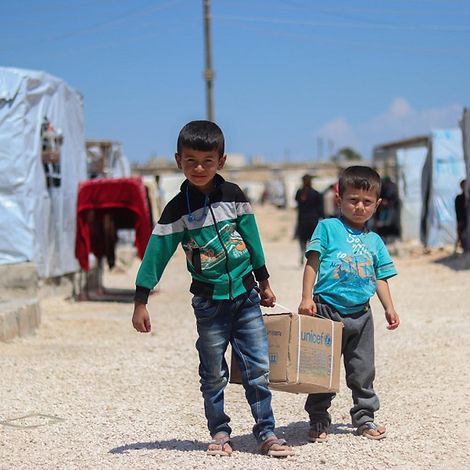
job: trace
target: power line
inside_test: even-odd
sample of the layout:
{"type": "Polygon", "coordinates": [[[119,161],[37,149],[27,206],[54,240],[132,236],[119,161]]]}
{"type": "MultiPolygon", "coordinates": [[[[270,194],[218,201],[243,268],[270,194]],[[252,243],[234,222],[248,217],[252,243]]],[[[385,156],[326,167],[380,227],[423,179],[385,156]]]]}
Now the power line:
{"type": "Polygon", "coordinates": [[[260,23],[281,24],[297,26],[333,27],[344,28],[370,29],[412,31],[422,30],[448,32],[470,32],[470,27],[454,25],[450,26],[432,25],[405,25],[381,23],[347,22],[340,23],[336,22],[311,21],[303,20],[290,20],[277,18],[267,17],[227,16],[229,15],[214,15],[213,17],[221,20],[254,23],[260,23]]]}
{"type": "Polygon", "coordinates": [[[185,0],[172,0],[165,3],[157,5],[147,6],[140,8],[133,9],[112,19],[70,32],[45,37],[34,41],[34,43],[30,42],[25,43],[15,46],[1,47],[0,51],[9,51],[28,48],[32,46],[36,46],[47,43],[59,42],[73,37],[97,32],[107,28],[107,27],[125,23],[134,18],[151,13],[155,11],[166,9],[185,0]]]}

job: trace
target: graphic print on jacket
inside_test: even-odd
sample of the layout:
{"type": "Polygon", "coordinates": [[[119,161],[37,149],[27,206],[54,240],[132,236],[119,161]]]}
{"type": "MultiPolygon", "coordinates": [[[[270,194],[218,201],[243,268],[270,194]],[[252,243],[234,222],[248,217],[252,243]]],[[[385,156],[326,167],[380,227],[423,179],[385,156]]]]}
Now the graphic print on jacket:
{"type": "Polygon", "coordinates": [[[226,258],[223,246],[225,246],[229,256],[240,257],[249,253],[241,235],[237,232],[235,223],[225,223],[219,230],[219,234],[215,233],[216,234],[202,246],[197,245],[193,237],[181,243],[186,254],[187,260],[197,274],[199,273],[213,269],[220,263],[225,262],[226,258]],[[221,242],[218,234],[223,241],[221,242]]]}

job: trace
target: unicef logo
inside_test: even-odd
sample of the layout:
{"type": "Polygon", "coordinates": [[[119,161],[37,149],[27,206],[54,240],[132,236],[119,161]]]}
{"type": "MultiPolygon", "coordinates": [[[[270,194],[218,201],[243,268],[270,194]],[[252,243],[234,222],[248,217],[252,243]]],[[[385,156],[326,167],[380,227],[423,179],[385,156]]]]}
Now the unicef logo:
{"type": "Polygon", "coordinates": [[[325,340],[325,345],[330,346],[331,346],[332,341],[331,336],[327,334],[326,336],[325,334],[325,337],[324,342],[325,340]]]}

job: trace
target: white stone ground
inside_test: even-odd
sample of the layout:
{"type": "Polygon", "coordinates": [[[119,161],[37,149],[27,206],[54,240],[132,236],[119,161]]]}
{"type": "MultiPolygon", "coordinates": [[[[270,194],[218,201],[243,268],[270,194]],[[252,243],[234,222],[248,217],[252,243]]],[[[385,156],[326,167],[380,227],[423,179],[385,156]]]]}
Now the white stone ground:
{"type": "MultiPolygon", "coordinates": [[[[332,407],[333,425],[329,441],[324,444],[311,444],[306,441],[307,423],[303,408],[304,396],[278,392],[272,394],[279,435],[283,435],[296,450],[296,457],[279,461],[258,455],[251,433],[252,420],[240,386],[229,385],[226,395],[227,411],[232,417],[235,454],[229,459],[209,457],[204,453],[208,439],[198,382],[194,319],[191,311],[184,257],[180,251],[169,265],[158,294],[150,300],[154,331],[149,336],[133,332],[131,321],[131,304],[81,302],[52,298],[42,300],[43,323],[36,336],[0,344],[0,422],[35,415],[12,421],[0,425],[0,469],[185,469],[194,468],[269,469],[301,468],[382,469],[470,468],[469,442],[470,260],[467,255],[456,258],[445,252],[396,259],[400,274],[391,281],[391,289],[403,323],[395,333],[386,330],[382,311],[376,298],[373,302],[376,332],[377,391],[383,405],[376,418],[388,427],[388,438],[377,442],[354,436],[349,423],[350,393],[344,384],[332,407]]],[[[257,214],[263,237],[273,287],[280,303],[294,309],[298,306],[302,271],[298,265],[297,245],[291,239],[294,213],[258,207],[257,214]]],[[[137,265],[136,261],[129,269],[105,275],[105,285],[117,287],[132,287],[137,265]]]]}

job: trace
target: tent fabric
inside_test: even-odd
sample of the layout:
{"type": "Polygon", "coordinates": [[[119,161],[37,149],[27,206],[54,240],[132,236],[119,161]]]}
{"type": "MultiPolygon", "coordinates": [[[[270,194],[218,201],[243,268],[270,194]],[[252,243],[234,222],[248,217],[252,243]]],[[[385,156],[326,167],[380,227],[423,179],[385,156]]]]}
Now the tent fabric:
{"type": "MultiPolygon", "coordinates": [[[[464,156],[466,167],[466,189],[467,201],[470,201],[470,109],[465,108],[463,112],[463,116],[461,122],[461,126],[463,137],[463,142],[464,156]]],[[[467,231],[466,237],[467,241],[466,247],[466,251],[470,251],[470,236],[468,226],[467,231]]],[[[467,204],[467,220],[470,220],[470,204],[467,204]]]]}
{"type": "Polygon", "coordinates": [[[428,146],[419,146],[421,147],[403,148],[397,150],[396,155],[398,166],[398,186],[400,198],[400,227],[401,239],[404,241],[420,240],[420,222],[422,210],[422,205],[421,182],[423,168],[428,151],[428,146]]]}
{"type": "Polygon", "coordinates": [[[95,179],[80,183],[77,206],[77,228],[75,253],[81,267],[85,271],[89,271],[89,254],[93,253],[100,261],[105,255],[112,266],[115,235],[115,230],[125,228],[135,228],[135,241],[138,257],[143,257],[151,232],[151,218],[147,200],[146,189],[140,177],[133,177],[129,178],[105,179],[95,179]]]}
{"type": "Polygon", "coordinates": [[[86,178],[86,162],[84,128],[83,103],[81,95],[60,79],[44,72],[0,67],[0,264],[11,264],[32,261],[36,264],[40,278],[58,276],[78,270],[78,263],[74,256],[75,234],[75,217],[78,183],[86,178]],[[60,129],[63,136],[60,165],[60,184],[55,187],[47,187],[44,167],[41,158],[42,149],[41,124],[46,116],[56,129],[60,129]]]}
{"type": "Polygon", "coordinates": [[[448,244],[454,244],[456,240],[456,218],[454,204],[455,198],[460,191],[460,181],[465,178],[465,168],[463,156],[462,134],[460,129],[451,129],[447,130],[433,130],[431,134],[430,150],[423,169],[423,243],[430,248],[438,248],[448,244]]]}

